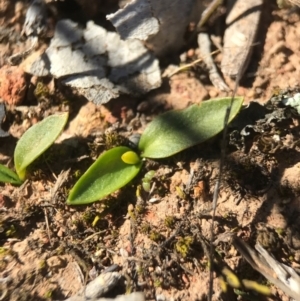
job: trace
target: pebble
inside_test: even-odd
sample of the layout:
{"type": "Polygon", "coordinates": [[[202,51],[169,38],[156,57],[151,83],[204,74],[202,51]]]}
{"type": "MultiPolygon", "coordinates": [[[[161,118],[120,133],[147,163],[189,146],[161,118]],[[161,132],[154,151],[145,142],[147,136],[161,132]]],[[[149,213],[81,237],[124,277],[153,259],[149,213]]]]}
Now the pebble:
{"type": "Polygon", "coordinates": [[[24,99],[27,88],[27,84],[25,78],[25,74],[19,67],[15,66],[3,66],[0,70],[0,98],[6,103],[12,105],[20,105],[24,99]]]}

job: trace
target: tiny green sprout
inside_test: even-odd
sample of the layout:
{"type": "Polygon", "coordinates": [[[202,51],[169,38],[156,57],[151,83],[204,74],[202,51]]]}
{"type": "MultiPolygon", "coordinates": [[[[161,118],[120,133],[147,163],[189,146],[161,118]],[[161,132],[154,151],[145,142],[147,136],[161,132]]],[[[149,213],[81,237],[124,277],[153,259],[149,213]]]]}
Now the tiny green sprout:
{"type": "Polygon", "coordinates": [[[171,228],[174,226],[175,222],[176,221],[174,216],[166,216],[165,220],[164,221],[164,225],[165,223],[166,227],[171,228]]]}
{"type": "Polygon", "coordinates": [[[92,225],[94,228],[100,219],[99,215],[95,216],[95,217],[92,223],[92,225]]]}
{"type": "Polygon", "coordinates": [[[140,214],[144,213],[146,208],[145,207],[143,204],[137,204],[135,208],[136,209],[136,213],[139,214],[140,214]]]}
{"type": "Polygon", "coordinates": [[[65,249],[63,245],[62,245],[58,247],[57,247],[55,251],[57,255],[61,255],[65,254],[65,249]]]}
{"type": "Polygon", "coordinates": [[[144,178],[146,180],[147,180],[151,181],[155,174],[155,171],[153,170],[148,171],[145,175],[144,178]]]}
{"type": "Polygon", "coordinates": [[[258,283],[255,281],[244,279],[243,278],[242,282],[245,288],[249,290],[252,290],[260,294],[267,295],[265,296],[270,296],[272,293],[271,289],[268,286],[258,283]]]}
{"type": "Polygon", "coordinates": [[[141,198],[141,185],[138,185],[136,191],[136,196],[138,199],[141,198]]]}
{"type": "Polygon", "coordinates": [[[140,158],[139,157],[136,153],[132,151],[127,151],[129,152],[125,152],[121,157],[122,161],[127,164],[133,164],[131,165],[138,164],[140,162],[140,158]]]}
{"type": "Polygon", "coordinates": [[[38,268],[39,270],[43,270],[47,267],[47,263],[46,260],[41,260],[39,263],[38,268]]]}
{"type": "Polygon", "coordinates": [[[14,237],[16,234],[16,230],[14,225],[11,225],[7,231],[6,229],[5,235],[6,233],[6,237],[14,237]]]}
{"type": "Polygon", "coordinates": [[[144,269],[142,265],[141,264],[137,264],[136,267],[136,271],[138,275],[143,275],[144,271],[144,269]]]}
{"type": "Polygon", "coordinates": [[[150,224],[146,223],[143,223],[141,226],[141,232],[144,234],[148,234],[150,232],[151,228],[150,224]]]}
{"type": "Polygon", "coordinates": [[[236,288],[240,288],[241,286],[240,280],[239,279],[229,268],[225,267],[222,270],[222,274],[225,276],[226,280],[226,281],[231,287],[236,288]]]}
{"type": "Polygon", "coordinates": [[[16,185],[21,185],[22,183],[22,182],[19,178],[17,174],[5,166],[0,164],[0,182],[9,183],[16,185]]]}
{"type": "Polygon", "coordinates": [[[236,295],[239,296],[243,296],[247,297],[248,295],[248,293],[244,291],[234,288],[233,290],[236,295]]]}
{"type": "Polygon", "coordinates": [[[277,234],[281,236],[284,235],[285,231],[283,228],[276,228],[275,230],[277,234]]]}
{"type": "Polygon", "coordinates": [[[76,226],[80,225],[80,220],[78,219],[74,219],[73,221],[72,219],[72,224],[76,226]]]}
{"type": "Polygon", "coordinates": [[[191,244],[192,244],[194,240],[193,237],[189,236],[185,237],[183,237],[179,238],[175,245],[175,248],[178,253],[180,253],[183,258],[186,258],[189,252],[190,252],[191,244]]]}
{"type": "Polygon", "coordinates": [[[149,235],[149,237],[152,241],[157,242],[157,243],[163,239],[163,236],[158,232],[154,230],[152,230],[149,235]]]}
{"type": "Polygon", "coordinates": [[[147,192],[150,192],[151,186],[151,181],[155,174],[155,171],[153,170],[151,170],[147,172],[142,180],[142,185],[143,189],[147,192]]]}
{"type": "Polygon", "coordinates": [[[148,182],[142,182],[142,186],[144,190],[144,191],[149,192],[150,192],[151,186],[152,185],[148,182]]]}
{"type": "Polygon", "coordinates": [[[82,215],[83,222],[84,221],[88,223],[92,221],[93,217],[93,215],[91,211],[89,210],[85,211],[82,215]]]}
{"type": "Polygon", "coordinates": [[[49,290],[44,294],[44,298],[48,299],[52,298],[53,292],[54,291],[49,290]]]}
{"type": "Polygon", "coordinates": [[[118,239],[120,234],[118,230],[111,230],[111,235],[113,239],[118,239]]]}
{"type": "Polygon", "coordinates": [[[221,289],[223,293],[226,293],[228,289],[227,284],[224,278],[225,277],[219,276],[218,278],[220,286],[221,289]]]}
{"type": "Polygon", "coordinates": [[[144,212],[145,212],[145,206],[144,201],[141,195],[142,186],[140,185],[138,185],[136,191],[137,202],[136,203],[135,210],[136,214],[140,214],[144,212]]]}
{"type": "Polygon", "coordinates": [[[162,285],[162,281],[158,278],[157,277],[154,281],[153,285],[155,286],[153,287],[157,287],[156,288],[161,286],[162,285]]]}
{"type": "Polygon", "coordinates": [[[131,204],[129,204],[127,211],[127,215],[134,221],[136,220],[136,216],[134,208],[135,207],[131,204]]]}
{"type": "Polygon", "coordinates": [[[125,138],[116,132],[112,131],[108,131],[103,135],[103,139],[105,147],[105,149],[109,150],[110,149],[119,146],[124,145],[126,141],[125,138]]]}
{"type": "Polygon", "coordinates": [[[181,199],[185,200],[186,199],[186,195],[182,189],[178,186],[176,186],[176,190],[177,194],[181,199]]]}
{"type": "Polygon", "coordinates": [[[64,113],[62,114],[52,115],[39,122],[28,129],[23,135],[18,142],[15,149],[14,154],[14,161],[15,165],[16,173],[7,169],[4,165],[0,165],[0,181],[14,184],[19,185],[26,179],[27,169],[30,164],[34,161],[51,146],[60,134],[64,127],[68,119],[68,113],[64,113]]]}
{"type": "Polygon", "coordinates": [[[81,175],[81,171],[79,170],[75,170],[74,172],[74,176],[77,178],[79,178],[81,175]]]}

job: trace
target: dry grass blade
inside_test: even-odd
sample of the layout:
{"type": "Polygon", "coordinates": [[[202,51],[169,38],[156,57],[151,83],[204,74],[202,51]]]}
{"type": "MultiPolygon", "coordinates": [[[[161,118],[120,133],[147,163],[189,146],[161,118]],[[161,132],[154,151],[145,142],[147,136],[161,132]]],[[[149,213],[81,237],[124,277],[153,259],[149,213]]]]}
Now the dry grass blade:
{"type": "Polygon", "coordinates": [[[292,268],[280,263],[276,260],[258,243],[255,247],[257,251],[256,251],[239,238],[235,237],[233,241],[234,245],[251,266],[265,277],[272,283],[278,287],[288,295],[298,301],[300,300],[300,277],[292,268]]]}
{"type": "Polygon", "coordinates": [[[207,22],[208,20],[211,16],[216,10],[223,2],[223,0],[213,0],[202,14],[201,18],[197,25],[197,31],[200,31],[207,22]]]}
{"type": "MultiPolygon", "coordinates": [[[[192,67],[203,61],[203,58],[200,58],[196,60],[189,64],[184,64],[186,65],[181,66],[169,74],[167,74],[167,77],[170,78],[176,74],[182,71],[188,70],[187,69],[192,67]]],[[[220,52],[219,48],[218,50],[216,50],[210,53],[210,55],[214,55],[220,52]]]]}
{"type": "Polygon", "coordinates": [[[224,35],[223,55],[222,59],[221,68],[223,74],[235,78],[239,73],[243,74],[247,67],[250,61],[253,48],[258,30],[262,12],[263,0],[247,1],[237,0],[229,11],[226,18],[226,22],[227,26],[224,35]]]}

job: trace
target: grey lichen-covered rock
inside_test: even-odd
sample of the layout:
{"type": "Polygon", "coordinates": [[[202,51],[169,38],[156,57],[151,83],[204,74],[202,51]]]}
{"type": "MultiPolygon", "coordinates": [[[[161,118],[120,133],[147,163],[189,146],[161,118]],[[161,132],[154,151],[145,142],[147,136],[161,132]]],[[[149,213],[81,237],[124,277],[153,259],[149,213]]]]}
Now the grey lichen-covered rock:
{"type": "Polygon", "coordinates": [[[156,55],[161,56],[171,52],[173,53],[180,49],[184,44],[184,35],[188,26],[191,21],[198,21],[204,8],[204,0],[187,0],[183,1],[179,0],[133,0],[122,9],[113,14],[107,15],[107,19],[111,21],[122,38],[123,39],[139,39],[145,41],[148,48],[152,50],[156,55]]]}
{"type": "Polygon", "coordinates": [[[282,101],[282,103],[286,106],[290,106],[297,110],[298,114],[300,114],[300,93],[296,93],[294,96],[290,97],[284,97],[282,101]]]}
{"type": "MultiPolygon", "coordinates": [[[[63,83],[75,89],[89,100],[97,104],[105,103],[114,98],[118,97],[120,93],[124,93],[136,96],[143,94],[161,85],[161,78],[158,60],[145,47],[141,41],[135,40],[131,40],[125,41],[121,40],[118,34],[113,32],[108,32],[103,28],[95,24],[91,21],[87,23],[86,29],[82,29],[75,23],[70,20],[61,20],[57,24],[54,36],[49,46],[44,55],[44,66],[47,59],[50,64],[50,72],[55,78],[59,78],[63,83]]],[[[33,75],[42,76],[38,71],[32,71],[33,75]]]]}

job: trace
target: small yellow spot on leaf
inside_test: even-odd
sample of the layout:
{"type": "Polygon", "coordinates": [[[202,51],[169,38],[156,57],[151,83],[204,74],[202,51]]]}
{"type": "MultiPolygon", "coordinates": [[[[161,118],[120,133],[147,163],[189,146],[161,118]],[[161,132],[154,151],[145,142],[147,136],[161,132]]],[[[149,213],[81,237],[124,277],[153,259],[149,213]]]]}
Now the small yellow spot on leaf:
{"type": "Polygon", "coordinates": [[[138,163],[140,162],[140,158],[139,157],[135,152],[131,151],[128,151],[124,153],[121,157],[122,161],[127,164],[133,165],[138,163]]]}

